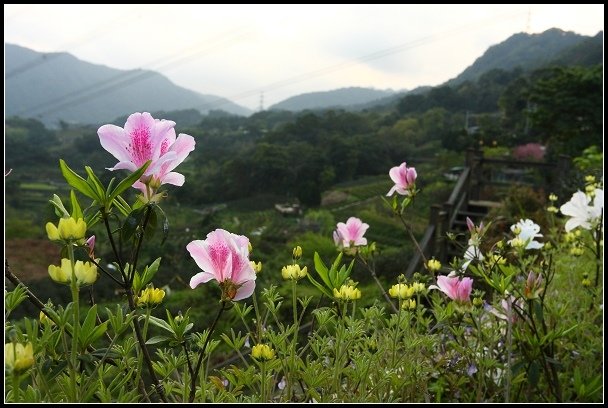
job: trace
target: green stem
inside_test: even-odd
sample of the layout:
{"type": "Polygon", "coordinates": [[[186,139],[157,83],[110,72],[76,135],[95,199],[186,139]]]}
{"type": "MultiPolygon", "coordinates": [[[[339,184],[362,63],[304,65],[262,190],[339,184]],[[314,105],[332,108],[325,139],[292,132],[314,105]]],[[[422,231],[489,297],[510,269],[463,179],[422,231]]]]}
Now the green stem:
{"type": "Polygon", "coordinates": [[[393,341],[394,341],[392,357],[391,363],[391,367],[393,367],[395,363],[396,354],[397,346],[397,341],[400,330],[401,313],[402,309],[402,302],[403,302],[401,298],[399,298],[399,309],[397,315],[397,325],[395,329],[395,335],[393,341]]]}
{"type": "Polygon", "coordinates": [[[120,253],[117,248],[113,236],[110,226],[108,217],[108,213],[103,208],[101,211],[102,217],[111,246],[119,266],[119,272],[120,272],[124,282],[127,283],[127,277],[124,270],[124,265],[121,259],[120,253]]]}
{"type": "Polygon", "coordinates": [[[141,247],[143,240],[146,228],[149,221],[152,209],[151,205],[146,208],[146,211],[142,225],[142,228],[138,236],[138,240],[132,260],[132,264],[131,273],[128,279],[128,283],[130,287],[132,285],[135,274],[137,264],[141,247]]]}
{"type": "MultiPolygon", "coordinates": [[[[214,330],[223,312],[226,308],[226,301],[222,300],[221,303],[221,307],[214,321],[211,326],[200,353],[199,358],[195,367],[194,372],[195,375],[191,377],[191,393],[189,399],[190,403],[194,402],[196,390],[196,380],[198,376],[205,352],[207,346],[214,330]]],[[[204,394],[203,397],[204,400],[204,394]]]]}
{"type": "Polygon", "coordinates": [[[266,364],[263,360],[260,365],[261,365],[261,388],[260,393],[262,400],[261,402],[263,403],[267,401],[266,394],[266,364]]]}
{"type": "Polygon", "coordinates": [[[596,264],[595,285],[597,289],[599,282],[599,277],[601,268],[600,266],[600,262],[602,258],[601,255],[601,245],[600,245],[602,234],[601,235],[603,212],[602,210],[602,217],[600,217],[600,222],[595,232],[595,237],[596,248],[595,252],[596,258],[596,264]]]}
{"type": "MultiPolygon", "coordinates": [[[[505,400],[504,403],[509,403],[510,399],[511,375],[511,354],[512,348],[512,318],[513,304],[511,304],[507,311],[507,331],[506,335],[507,339],[507,358],[506,381],[504,395],[505,400]]],[[[531,318],[533,318],[532,313],[530,310],[531,318]]]]}
{"type": "Polygon", "coordinates": [[[160,399],[164,402],[168,402],[164,393],[162,385],[158,379],[154,370],[151,357],[147,348],[144,337],[141,330],[138,319],[137,309],[135,304],[133,292],[130,286],[126,291],[129,306],[134,315],[132,322],[134,327],[137,339],[143,354],[143,357],[153,381],[155,390],[159,395],[160,399]]]}
{"type": "Polygon", "coordinates": [[[256,296],[255,291],[254,291],[252,295],[254,309],[256,316],[256,344],[260,342],[261,342],[262,328],[262,323],[256,296]]]}
{"type": "Polygon", "coordinates": [[[293,396],[293,391],[295,372],[295,359],[297,340],[298,332],[299,332],[297,327],[298,323],[297,310],[297,280],[293,278],[292,283],[292,301],[293,317],[294,333],[292,341],[290,357],[290,368],[288,378],[288,401],[291,401],[293,396]]]}
{"type": "Polygon", "coordinates": [[[17,402],[21,399],[20,392],[20,375],[15,371],[17,370],[13,369],[13,398],[13,402],[17,402]]]}
{"type": "Polygon", "coordinates": [[[428,261],[418,243],[418,242],[412,232],[411,228],[406,222],[401,213],[398,213],[399,217],[407,232],[410,238],[414,244],[422,259],[424,263],[424,265],[427,265],[428,261]]]}
{"type": "Polygon", "coordinates": [[[357,255],[356,259],[358,259],[366,268],[370,273],[375,282],[379,288],[384,297],[387,302],[391,307],[396,314],[398,311],[388,295],[384,289],[375,272],[373,268],[371,268],[369,264],[361,257],[359,253],[357,253],[357,255]]]}
{"type": "Polygon", "coordinates": [[[80,322],[79,313],[79,289],[75,271],[75,262],[73,244],[68,244],[67,248],[70,261],[71,269],[70,286],[73,305],[73,326],[72,346],[70,360],[71,369],[70,370],[71,389],[74,401],[75,402],[79,402],[79,396],[77,382],[78,365],[79,343],[80,322]]]}

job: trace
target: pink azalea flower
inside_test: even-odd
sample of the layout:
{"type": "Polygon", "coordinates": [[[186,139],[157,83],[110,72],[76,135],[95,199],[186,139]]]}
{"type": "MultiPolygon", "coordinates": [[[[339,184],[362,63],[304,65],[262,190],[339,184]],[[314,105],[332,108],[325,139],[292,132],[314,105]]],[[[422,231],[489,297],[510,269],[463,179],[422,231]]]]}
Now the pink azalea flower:
{"type": "Polygon", "coordinates": [[[147,112],[141,113],[137,112],[129,116],[123,128],[109,124],[101,126],[98,130],[101,145],[119,161],[111,170],[127,169],[134,172],[148,160],[152,161],[143,176],[132,186],[139,189],[149,198],[149,194],[154,192],[161,184],[183,185],[185,179],[183,175],[172,171],[194,150],[195,140],[191,135],[181,134],[176,138],[173,121],[155,119],[147,112]]]}
{"type": "Polygon", "coordinates": [[[190,254],[202,271],[193,276],[190,281],[190,287],[194,289],[200,284],[212,280],[216,280],[222,288],[222,300],[240,300],[251,296],[255,288],[256,274],[249,261],[249,241],[247,237],[234,234],[222,229],[217,229],[208,234],[206,240],[196,240],[189,243],[186,247],[190,254]]]}
{"type": "Polygon", "coordinates": [[[395,184],[390,190],[387,194],[387,196],[391,196],[395,192],[401,195],[411,195],[411,189],[414,187],[417,176],[417,173],[414,167],[407,167],[405,161],[399,166],[397,166],[390,169],[389,173],[390,177],[395,184]]]}
{"type": "Polygon", "coordinates": [[[354,217],[350,217],[346,223],[340,222],[337,225],[337,230],[334,231],[333,236],[336,245],[346,248],[353,246],[367,245],[367,239],[363,237],[366,231],[369,227],[368,223],[364,223],[358,218],[354,217]]]}
{"type": "Polygon", "coordinates": [[[455,276],[437,276],[437,285],[433,285],[429,286],[429,289],[438,289],[445,293],[450,299],[460,302],[468,302],[472,289],[473,279],[466,277],[461,279],[455,276]]]}

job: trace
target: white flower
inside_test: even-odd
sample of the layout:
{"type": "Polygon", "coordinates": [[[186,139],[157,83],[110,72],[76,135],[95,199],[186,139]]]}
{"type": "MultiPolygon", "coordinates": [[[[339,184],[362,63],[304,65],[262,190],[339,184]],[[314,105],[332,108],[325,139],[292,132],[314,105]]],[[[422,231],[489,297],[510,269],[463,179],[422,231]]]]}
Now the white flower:
{"type": "Polygon", "coordinates": [[[471,262],[476,259],[482,262],[484,258],[478,246],[474,244],[473,240],[469,239],[469,246],[465,252],[463,258],[464,256],[465,261],[462,266],[462,270],[465,272],[471,262]]]}
{"type": "Polygon", "coordinates": [[[591,199],[586,194],[580,191],[575,192],[570,201],[562,205],[560,209],[563,214],[572,217],[566,222],[565,229],[568,232],[580,226],[581,227],[588,230],[593,228],[593,224],[599,221],[602,214],[603,206],[603,189],[595,189],[595,192],[592,206],[589,205],[591,199]]]}
{"type": "Polygon", "coordinates": [[[533,239],[537,237],[542,237],[543,235],[539,233],[541,227],[529,219],[524,219],[526,220],[521,220],[516,224],[513,225],[509,228],[518,236],[514,239],[507,242],[513,246],[517,246],[516,244],[522,241],[526,244],[525,249],[537,249],[542,248],[545,244],[538,242],[533,239]]]}

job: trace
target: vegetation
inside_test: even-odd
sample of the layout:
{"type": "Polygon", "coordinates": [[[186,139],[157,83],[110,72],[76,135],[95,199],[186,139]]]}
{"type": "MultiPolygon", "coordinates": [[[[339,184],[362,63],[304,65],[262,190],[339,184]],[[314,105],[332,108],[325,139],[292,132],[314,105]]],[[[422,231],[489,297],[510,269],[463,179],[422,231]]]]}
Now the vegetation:
{"type": "MultiPolygon", "coordinates": [[[[214,112],[199,118],[195,112],[172,112],[163,117],[177,120],[178,132],[192,135],[197,147],[179,168],[186,180],[184,187],[163,187],[159,195],[142,199],[130,186],[139,176],[100,171],[116,163],[98,144],[97,128],[64,124],[60,130],[49,130],[34,119],[9,118],[6,122],[6,203],[7,274],[14,285],[5,294],[5,361],[5,399],[12,402],[188,402],[305,402],[600,402],[603,394],[601,300],[603,296],[603,219],[594,219],[592,228],[566,231],[557,210],[577,190],[585,190],[591,207],[604,169],[601,149],[601,68],[591,67],[544,69],[533,72],[492,70],[473,80],[404,97],[394,106],[357,113],[335,110],[301,113],[264,111],[245,118],[214,112]],[[428,221],[430,204],[446,201],[454,184],[441,174],[464,163],[463,150],[468,147],[483,148],[489,158],[533,148],[537,158],[541,143],[548,148],[549,161],[561,154],[573,155],[576,172],[562,182],[563,196],[555,199],[522,187],[511,188],[485,226],[470,226],[463,239],[478,249],[483,259],[464,248],[452,265],[421,270],[413,276],[402,276],[428,221]],[[187,283],[199,269],[184,248],[219,228],[247,237],[252,245],[247,257],[263,264],[253,296],[234,302],[228,284],[205,283],[192,290],[187,283]],[[60,260],[96,262],[101,276],[94,284],[82,286],[64,277],[65,286],[49,281],[48,265],[55,265],[54,280],[61,280],[60,260]],[[392,184],[387,170],[405,161],[419,173],[410,195],[386,200],[392,184]],[[332,233],[352,216],[367,224],[367,245],[337,246],[332,233]],[[429,288],[453,270],[459,273],[459,284],[473,278],[473,292],[466,296],[429,288]],[[514,226],[529,218],[540,228],[542,248],[525,249],[514,226]],[[79,226],[61,227],[57,219],[85,219],[86,234],[74,235],[79,226]],[[298,205],[302,214],[282,215],[274,209],[276,204],[298,205]],[[70,234],[58,240],[47,222],[70,234]],[[83,239],[95,234],[94,256],[83,239]],[[67,161],[57,168],[58,157],[67,161]]],[[[77,267],[82,281],[91,284],[91,265],[77,267]]]]}

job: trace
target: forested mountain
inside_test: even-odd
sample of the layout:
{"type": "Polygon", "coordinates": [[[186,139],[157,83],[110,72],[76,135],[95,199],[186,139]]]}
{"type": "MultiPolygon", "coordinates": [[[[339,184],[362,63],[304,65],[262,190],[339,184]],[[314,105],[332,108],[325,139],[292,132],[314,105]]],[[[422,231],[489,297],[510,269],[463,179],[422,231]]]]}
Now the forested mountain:
{"type": "Polygon", "coordinates": [[[105,123],[122,115],[126,112],[186,109],[195,109],[202,113],[214,110],[221,109],[233,114],[246,115],[251,111],[224,98],[212,95],[205,95],[177,86],[164,76],[156,72],[147,70],[120,70],[83,61],[67,53],[41,53],[17,45],[5,44],[5,115],[35,118],[48,126],[57,126],[59,122],[88,124],[105,123]]]}
{"type": "MultiPolygon", "coordinates": [[[[517,33],[500,43],[490,47],[486,52],[460,74],[446,83],[446,85],[457,85],[467,80],[475,80],[485,73],[494,69],[510,70],[520,68],[526,71],[533,70],[556,60],[570,49],[579,46],[591,38],[573,33],[554,28],[539,34],[517,33]]],[[[597,54],[596,50],[598,43],[594,42],[590,44],[593,54],[597,54]]],[[[599,45],[600,57],[603,47],[603,33],[599,45]]],[[[591,64],[603,62],[601,58],[597,61],[591,62],[591,64]]]]}
{"type": "Polygon", "coordinates": [[[370,88],[354,87],[350,87],[327,91],[306,93],[294,96],[271,106],[269,110],[281,110],[296,111],[332,108],[343,108],[347,109],[351,106],[365,104],[393,95],[396,92],[389,90],[379,90],[370,88]]]}

